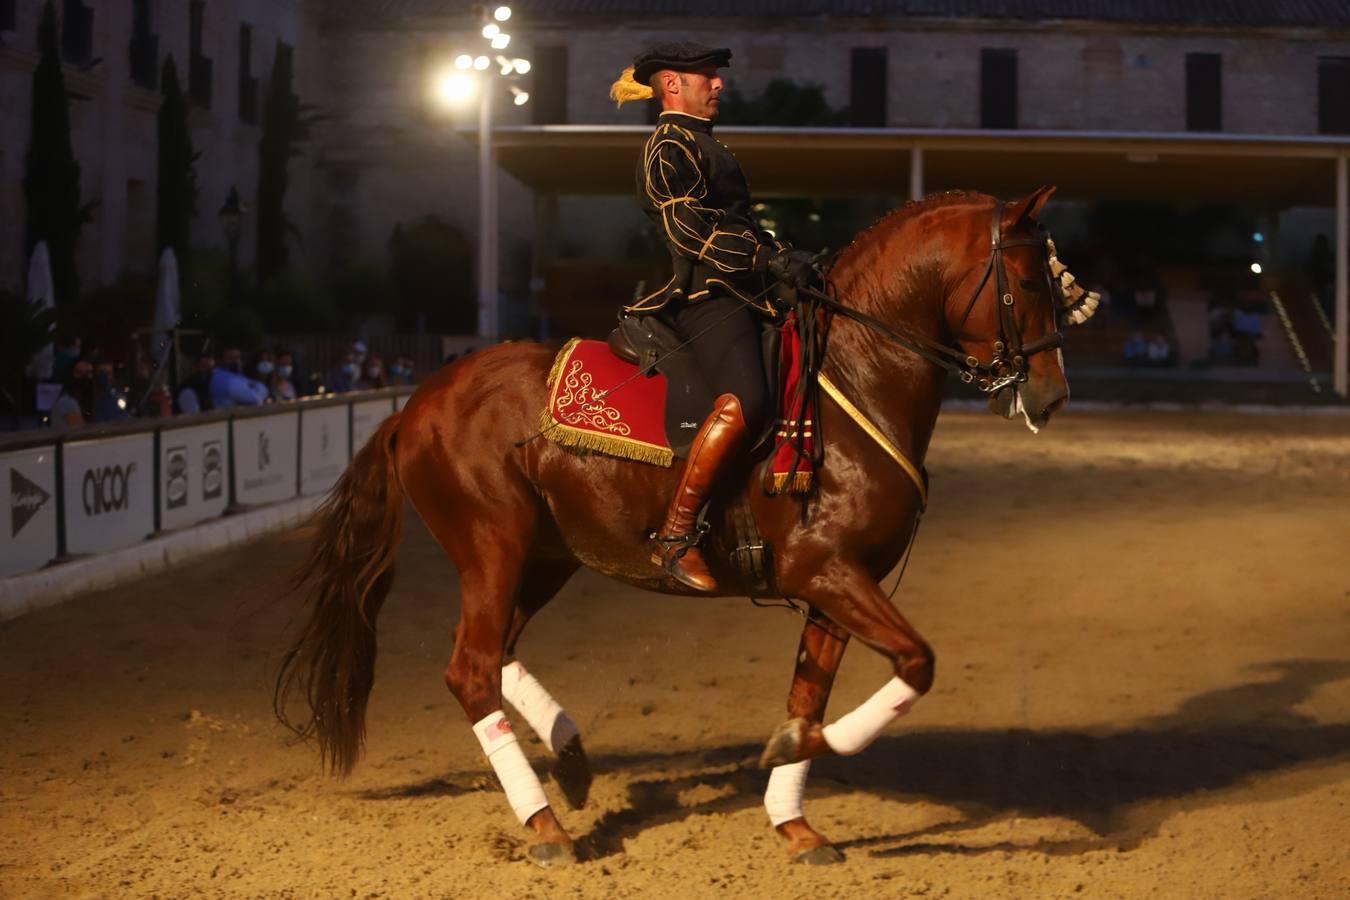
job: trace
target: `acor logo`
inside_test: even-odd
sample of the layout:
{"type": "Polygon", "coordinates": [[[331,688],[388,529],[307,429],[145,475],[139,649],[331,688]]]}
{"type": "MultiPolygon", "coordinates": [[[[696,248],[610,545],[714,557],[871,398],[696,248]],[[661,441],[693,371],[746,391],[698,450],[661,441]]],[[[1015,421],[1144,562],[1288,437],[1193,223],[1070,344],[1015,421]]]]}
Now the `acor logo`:
{"type": "Polygon", "coordinates": [[[130,480],[136,468],[136,463],[132,462],[124,466],[120,464],[87,470],[83,478],[82,489],[83,506],[87,515],[94,516],[125,509],[128,505],[130,480]]]}
{"type": "Polygon", "coordinates": [[[265,432],[260,431],[258,439],[257,467],[259,471],[266,469],[270,464],[270,440],[265,432]]]}
{"type": "Polygon", "coordinates": [[[11,501],[11,537],[15,537],[40,510],[50,498],[50,494],[41,487],[24,476],[16,468],[10,468],[11,501]]]}

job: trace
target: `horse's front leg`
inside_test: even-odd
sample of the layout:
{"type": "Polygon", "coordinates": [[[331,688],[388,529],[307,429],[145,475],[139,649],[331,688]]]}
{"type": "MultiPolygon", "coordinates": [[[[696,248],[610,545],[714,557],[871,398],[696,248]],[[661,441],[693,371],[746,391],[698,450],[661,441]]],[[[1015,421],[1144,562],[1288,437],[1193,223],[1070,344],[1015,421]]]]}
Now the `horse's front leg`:
{"type": "Polygon", "coordinates": [[[797,594],[850,634],[891,660],[896,676],[858,707],[826,727],[805,717],[795,717],[776,728],[759,762],[767,768],[808,760],[830,753],[850,756],[867,748],[890,722],[909,711],[915,701],[931,688],[936,660],[930,647],[887,598],[875,581],[860,565],[839,562],[826,566],[797,594]]]}
{"type": "MultiPolygon", "coordinates": [[[[794,720],[803,720],[820,726],[834,680],[848,641],[848,635],[813,609],[802,631],[788,703],[788,715],[794,720]]],[[[842,862],[843,857],[825,838],[810,826],[803,815],[802,804],[810,760],[804,759],[773,767],[765,796],[765,808],[773,827],[789,844],[789,851],[794,861],[815,864],[842,862]]]]}

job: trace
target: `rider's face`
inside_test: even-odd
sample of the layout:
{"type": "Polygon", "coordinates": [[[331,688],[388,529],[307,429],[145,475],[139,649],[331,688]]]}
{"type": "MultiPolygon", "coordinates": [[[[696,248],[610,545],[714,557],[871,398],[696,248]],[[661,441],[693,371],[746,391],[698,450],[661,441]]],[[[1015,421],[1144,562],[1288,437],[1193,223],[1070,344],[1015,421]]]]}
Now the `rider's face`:
{"type": "Polygon", "coordinates": [[[708,65],[699,69],[669,74],[673,76],[666,83],[667,109],[672,109],[709,119],[716,118],[724,83],[715,66],[708,65]]]}

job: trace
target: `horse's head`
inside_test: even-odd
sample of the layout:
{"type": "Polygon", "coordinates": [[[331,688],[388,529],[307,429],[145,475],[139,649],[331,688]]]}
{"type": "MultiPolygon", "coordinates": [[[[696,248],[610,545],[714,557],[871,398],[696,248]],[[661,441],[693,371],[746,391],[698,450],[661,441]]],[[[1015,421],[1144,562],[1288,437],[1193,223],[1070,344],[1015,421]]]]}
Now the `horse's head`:
{"type": "Polygon", "coordinates": [[[972,246],[969,268],[949,296],[945,314],[953,337],[969,361],[988,373],[977,382],[990,396],[990,410],[1010,419],[1021,413],[1029,427],[1035,432],[1070,398],[1060,347],[1061,294],[1051,267],[1049,238],[1035,218],[1055,189],[1043,187],[1015,203],[995,203],[991,221],[972,246]]]}

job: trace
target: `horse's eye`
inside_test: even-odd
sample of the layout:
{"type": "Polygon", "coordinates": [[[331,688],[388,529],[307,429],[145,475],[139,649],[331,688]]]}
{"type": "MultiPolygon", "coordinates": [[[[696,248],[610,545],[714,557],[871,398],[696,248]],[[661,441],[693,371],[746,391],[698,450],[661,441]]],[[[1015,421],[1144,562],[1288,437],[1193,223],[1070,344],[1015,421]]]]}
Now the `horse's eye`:
{"type": "Polygon", "coordinates": [[[1019,282],[1020,286],[1025,290],[1032,291],[1036,290],[1040,287],[1040,283],[1036,281],[1027,279],[1020,279],[1019,282]]]}

